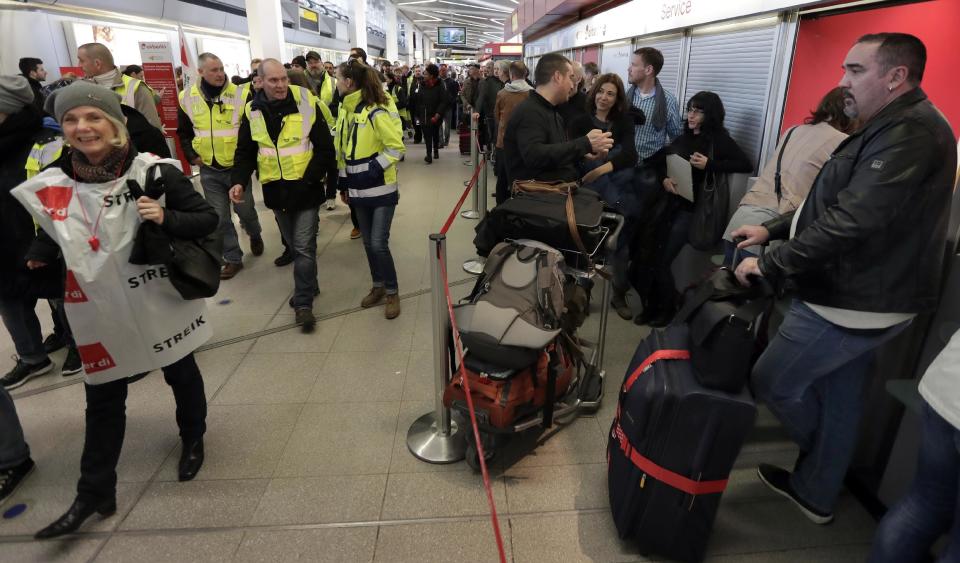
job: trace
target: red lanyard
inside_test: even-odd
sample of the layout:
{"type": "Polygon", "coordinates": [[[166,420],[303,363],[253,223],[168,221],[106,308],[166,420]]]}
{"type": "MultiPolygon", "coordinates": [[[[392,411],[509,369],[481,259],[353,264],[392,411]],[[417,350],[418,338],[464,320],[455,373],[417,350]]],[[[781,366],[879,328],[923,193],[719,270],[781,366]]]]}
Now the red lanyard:
{"type": "MultiPolygon", "coordinates": [[[[92,227],[85,211],[83,204],[78,195],[78,202],[83,218],[86,227],[91,236],[87,241],[93,251],[96,252],[100,249],[100,241],[97,235],[101,218],[107,202],[121,181],[121,175],[125,158],[121,160],[118,167],[117,176],[113,186],[102,201],[95,221],[92,227]]],[[[79,192],[79,182],[76,191],[79,192]]]]}

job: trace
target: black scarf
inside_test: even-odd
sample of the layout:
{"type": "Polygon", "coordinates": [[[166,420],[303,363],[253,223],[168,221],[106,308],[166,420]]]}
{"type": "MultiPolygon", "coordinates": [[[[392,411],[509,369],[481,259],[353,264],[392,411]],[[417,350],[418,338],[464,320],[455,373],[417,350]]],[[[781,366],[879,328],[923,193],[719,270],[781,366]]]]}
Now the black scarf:
{"type": "Polygon", "coordinates": [[[655,129],[662,130],[665,128],[667,120],[667,108],[665,92],[658,78],[655,78],[655,104],[652,117],[651,118],[651,123],[655,129]]]}

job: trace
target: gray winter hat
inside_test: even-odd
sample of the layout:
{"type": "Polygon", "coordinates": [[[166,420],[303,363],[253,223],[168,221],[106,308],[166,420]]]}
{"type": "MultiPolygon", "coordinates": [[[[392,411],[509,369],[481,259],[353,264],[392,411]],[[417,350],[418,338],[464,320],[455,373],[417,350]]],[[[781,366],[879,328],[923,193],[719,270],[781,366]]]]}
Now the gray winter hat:
{"type": "Polygon", "coordinates": [[[14,114],[20,112],[24,106],[32,103],[34,99],[34,93],[27,78],[23,76],[0,76],[0,113],[8,114],[14,114]]]}
{"type": "Polygon", "coordinates": [[[124,117],[121,109],[120,96],[108,88],[90,82],[79,80],[63,88],[54,91],[47,98],[44,107],[46,112],[54,116],[58,123],[62,123],[63,115],[75,107],[85,106],[92,106],[102,110],[108,115],[124,123],[124,117]]]}

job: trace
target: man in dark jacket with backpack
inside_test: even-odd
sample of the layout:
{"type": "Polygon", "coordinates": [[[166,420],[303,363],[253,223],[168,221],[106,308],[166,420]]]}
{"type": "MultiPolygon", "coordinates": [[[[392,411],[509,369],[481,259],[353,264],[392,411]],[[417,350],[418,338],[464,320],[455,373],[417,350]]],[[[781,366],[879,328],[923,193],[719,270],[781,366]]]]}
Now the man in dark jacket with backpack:
{"type": "Polygon", "coordinates": [[[776,336],[755,365],[752,380],[757,397],[765,401],[801,450],[793,471],[761,463],[758,477],[772,490],[792,501],[810,520],[818,524],[829,523],[857,442],[864,381],[870,370],[876,349],[905,329],[917,314],[935,309],[939,300],[946,234],[956,163],[955,140],[949,124],[920,88],[927,53],[921,40],[906,34],[884,33],[861,37],[844,61],[845,74],[840,84],[848,98],[845,113],[860,120],[862,127],[839,145],[821,171],[800,210],[759,226],[745,226],[732,234],[747,237],[741,247],[787,237],[791,240],[758,258],[746,258],[736,270],[742,283],[749,283],[749,276],[763,276],[779,287],[786,281],[796,288],[797,297],[776,336]]]}
{"type": "Polygon", "coordinates": [[[506,127],[503,154],[506,159],[506,170],[509,182],[532,179],[550,181],[556,180],[570,182],[578,180],[581,175],[576,164],[588,154],[604,154],[614,145],[611,134],[595,129],[576,139],[568,139],[564,122],[557,110],[557,106],[566,102],[573,90],[573,74],[571,62],[560,54],[543,55],[536,66],[535,75],[537,87],[513,112],[506,127]]]}

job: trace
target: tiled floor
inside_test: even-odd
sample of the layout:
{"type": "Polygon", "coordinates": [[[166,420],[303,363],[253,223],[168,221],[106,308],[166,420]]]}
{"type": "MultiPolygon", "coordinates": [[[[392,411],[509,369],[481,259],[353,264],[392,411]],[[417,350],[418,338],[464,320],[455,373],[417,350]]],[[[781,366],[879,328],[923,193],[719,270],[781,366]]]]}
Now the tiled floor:
{"type": "MultiPolygon", "coordinates": [[[[350,241],[347,210],[321,211],[320,295],[314,309],[325,318],[311,336],[284,327],[293,322],[287,303],[292,287],[291,269],[272,266],[280,246],[274,222],[261,206],[268,253],[246,259],[246,268],[208,303],[217,336],[198,356],[210,401],[205,466],[194,482],[177,483],[175,466],[179,450],[171,393],[156,373],[130,388],[128,431],[119,469],[118,514],[92,523],[72,539],[45,543],[32,542],[30,535],[62,512],[73,498],[83,436],[83,391],[77,380],[52,373],[17,391],[17,405],[38,468],[11,502],[29,505],[24,515],[0,522],[0,561],[256,561],[403,562],[496,561],[497,553],[480,478],[463,463],[433,466],[416,460],[406,449],[406,433],[412,422],[433,407],[430,297],[419,293],[430,285],[426,234],[438,228],[460,194],[469,169],[450,148],[429,168],[422,162],[422,146],[413,146],[401,170],[402,195],[390,240],[404,295],[402,316],[392,322],[382,318],[382,309],[353,311],[370,285],[360,241],[350,241]]],[[[504,452],[493,466],[492,485],[508,560],[516,562],[647,561],[633,546],[618,540],[609,515],[604,447],[619,384],[634,349],[647,331],[612,315],[607,344],[606,400],[599,411],[543,436],[529,436],[504,452]]],[[[796,450],[786,441],[759,430],[742,452],[716,522],[708,560],[719,562],[763,562],[854,561],[865,556],[875,523],[850,496],[843,497],[834,525],[817,528],[758,483],[753,472],[758,460],[791,463],[796,450]]],[[[454,281],[467,278],[458,265],[472,254],[472,221],[458,219],[448,238],[449,273],[454,281]]],[[[585,335],[597,331],[597,314],[587,320],[585,335]]],[[[776,424],[767,414],[757,424],[768,430],[776,424]]],[[[469,291],[469,283],[453,286],[455,297],[469,291]]],[[[11,348],[8,338],[0,341],[0,357],[11,348]]]]}

